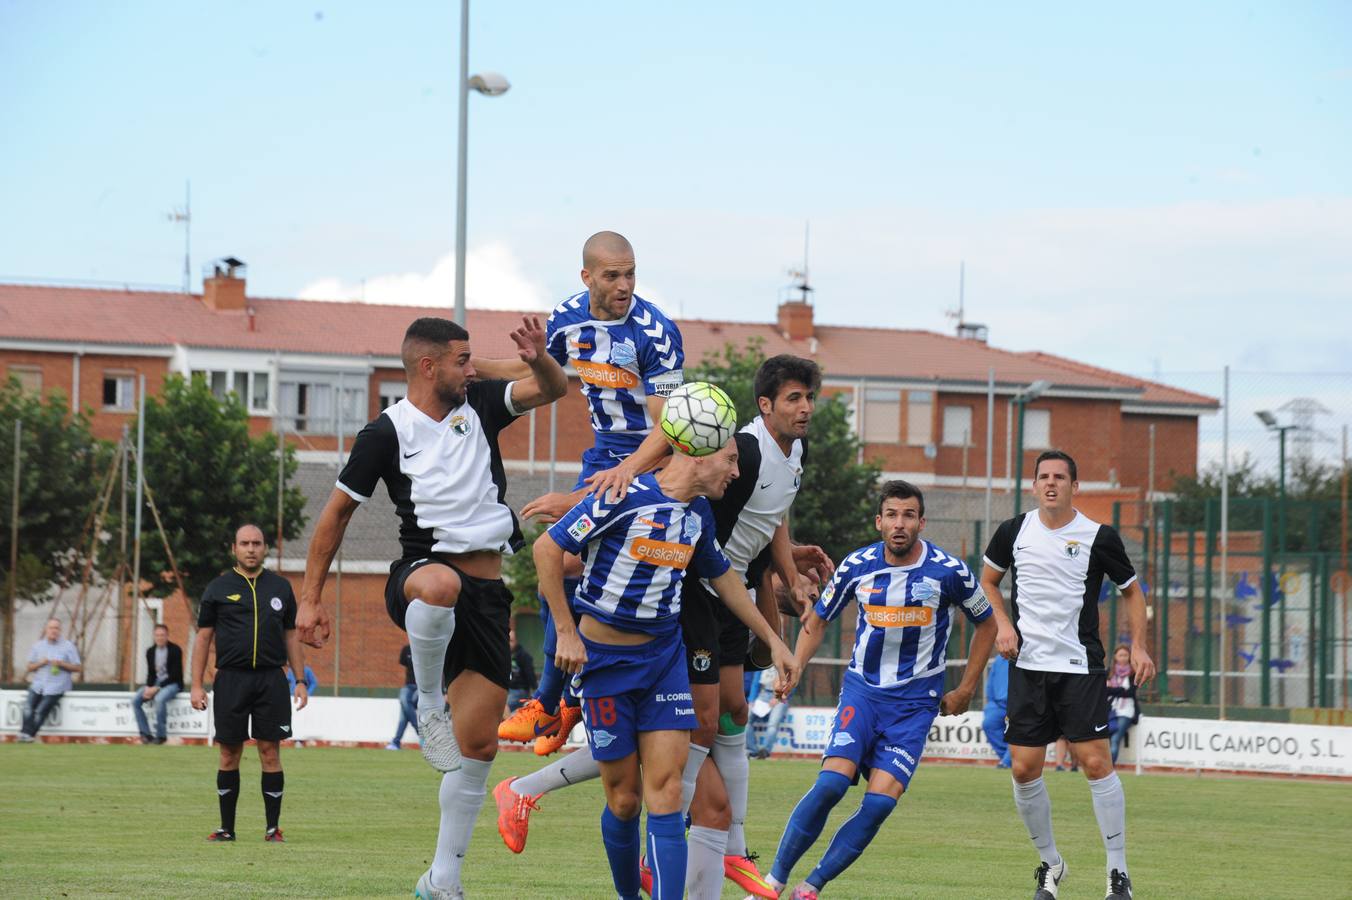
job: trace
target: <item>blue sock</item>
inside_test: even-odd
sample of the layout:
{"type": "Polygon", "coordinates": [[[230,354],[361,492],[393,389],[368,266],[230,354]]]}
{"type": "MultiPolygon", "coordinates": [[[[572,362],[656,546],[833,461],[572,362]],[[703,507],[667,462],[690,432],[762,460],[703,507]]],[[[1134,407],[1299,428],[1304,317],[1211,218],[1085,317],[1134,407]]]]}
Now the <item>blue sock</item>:
{"type": "Polygon", "coordinates": [[[793,867],[819,836],[831,810],[843,797],[851,784],[851,779],[837,772],[823,770],[818,773],[816,782],[794,809],[785,828],[771,871],[772,876],[781,884],[787,884],[793,867]]]}
{"type": "Polygon", "coordinates": [[[835,878],[855,861],[876,835],[885,820],[895,807],[898,802],[885,794],[867,792],[859,809],[845,821],[833,837],[821,861],[805,880],[820,891],[828,882],[835,878]]]}
{"type": "Polygon", "coordinates": [[[652,900],[680,900],[684,895],[688,851],[682,814],[678,811],[661,815],[647,814],[647,861],[653,876],[652,900]]]}
{"type": "Polygon", "coordinates": [[[640,850],[639,820],[638,815],[629,820],[620,820],[606,805],[601,816],[601,828],[603,843],[610,864],[614,886],[621,900],[637,900],[640,896],[640,878],[639,874],[640,850]]]}

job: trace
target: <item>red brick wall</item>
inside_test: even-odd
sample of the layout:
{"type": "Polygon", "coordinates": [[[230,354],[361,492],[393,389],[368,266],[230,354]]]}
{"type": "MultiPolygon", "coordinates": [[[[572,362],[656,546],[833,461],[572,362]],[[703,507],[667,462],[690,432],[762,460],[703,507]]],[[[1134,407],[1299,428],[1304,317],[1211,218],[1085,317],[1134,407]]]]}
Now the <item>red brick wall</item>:
{"type": "Polygon", "coordinates": [[[1176,475],[1195,476],[1198,447],[1197,420],[1191,417],[1125,414],[1121,417],[1124,447],[1121,478],[1123,485],[1147,487],[1149,459],[1149,426],[1155,424],[1155,491],[1170,491],[1176,475]]]}
{"type": "MultiPolygon", "coordinates": [[[[121,356],[98,354],[86,354],[80,357],[79,403],[81,407],[93,411],[91,423],[93,433],[100,438],[115,440],[120,437],[122,427],[134,419],[134,411],[104,411],[102,401],[103,380],[105,372],[112,370],[135,375],[145,374],[148,397],[160,393],[168,368],[168,359],[142,356],[121,356]]],[[[7,376],[10,365],[40,366],[42,370],[42,387],[44,395],[58,389],[69,399],[73,394],[73,355],[69,353],[42,353],[0,350],[0,364],[7,376]]]]}

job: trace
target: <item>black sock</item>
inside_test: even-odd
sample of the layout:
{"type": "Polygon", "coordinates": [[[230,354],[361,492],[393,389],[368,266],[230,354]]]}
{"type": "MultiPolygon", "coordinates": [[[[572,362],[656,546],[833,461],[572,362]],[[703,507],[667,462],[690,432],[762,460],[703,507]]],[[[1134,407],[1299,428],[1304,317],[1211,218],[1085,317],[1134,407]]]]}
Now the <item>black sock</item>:
{"type": "Polygon", "coordinates": [[[231,833],[235,830],[236,809],[239,793],[240,775],[238,770],[219,770],[217,774],[217,785],[222,829],[231,833]]]}
{"type": "Polygon", "coordinates": [[[267,826],[268,830],[277,828],[281,809],[284,783],[284,773],[280,771],[276,772],[265,772],[261,776],[261,781],[267,826]]]}

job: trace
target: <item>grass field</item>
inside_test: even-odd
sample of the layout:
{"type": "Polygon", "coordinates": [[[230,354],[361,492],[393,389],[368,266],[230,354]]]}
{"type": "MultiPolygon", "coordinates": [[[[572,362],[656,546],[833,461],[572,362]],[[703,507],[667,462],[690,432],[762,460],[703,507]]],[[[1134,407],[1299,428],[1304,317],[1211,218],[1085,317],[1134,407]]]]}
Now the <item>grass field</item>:
{"type": "MultiPolygon", "coordinates": [[[[3,744],[0,748],[0,897],[407,897],[430,859],[437,818],[436,777],[415,751],[304,748],[283,751],[287,781],[282,823],[289,843],[265,845],[256,753],[246,749],[236,844],[208,845],[203,837],[217,825],[214,748],[3,744]]],[[[1296,781],[1124,775],[1129,806],[1129,858],[1138,898],[1315,898],[1352,896],[1352,785],[1296,781]]],[[[1013,809],[1007,773],[984,768],[926,765],[867,853],[825,892],[838,898],[1030,898],[1035,855],[1013,809]]],[[[613,898],[599,837],[600,787],[591,783],[545,798],[523,855],[512,856],[497,838],[491,796],[486,802],[467,862],[465,887],[470,898],[613,898]]],[[[1071,869],[1060,896],[1066,900],[1103,897],[1103,853],[1084,780],[1080,774],[1048,772],[1059,845],[1071,869]]],[[[767,868],[787,814],[814,777],[816,764],[806,761],[752,762],[752,805],[747,837],[767,868]]],[[[857,789],[835,811],[825,833],[794,874],[801,877],[819,857],[831,832],[858,803],[857,789]]],[[[492,782],[536,767],[535,756],[504,752],[496,762],[492,782]]],[[[724,897],[742,897],[729,882],[724,897]]]]}

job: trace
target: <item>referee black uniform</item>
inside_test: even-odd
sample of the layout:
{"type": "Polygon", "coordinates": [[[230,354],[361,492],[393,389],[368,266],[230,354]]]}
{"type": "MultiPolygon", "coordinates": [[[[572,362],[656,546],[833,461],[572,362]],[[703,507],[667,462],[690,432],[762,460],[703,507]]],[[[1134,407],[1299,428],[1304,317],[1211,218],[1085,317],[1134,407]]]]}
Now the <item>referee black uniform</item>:
{"type": "MultiPolygon", "coordinates": [[[[297,602],[288,580],[263,568],[253,579],[234,569],[212,580],[202,596],[197,627],[214,629],[216,664],[213,703],[216,743],[238,747],[251,736],[257,741],[278,742],[291,737],[291,693],[283,668],[288,661],[286,633],[296,628],[297,602]]],[[[262,786],[269,840],[281,838],[278,826],[283,788],[283,772],[262,772],[262,786]]],[[[239,792],[239,770],[217,772],[223,832],[233,841],[235,810],[239,792]]]]}

